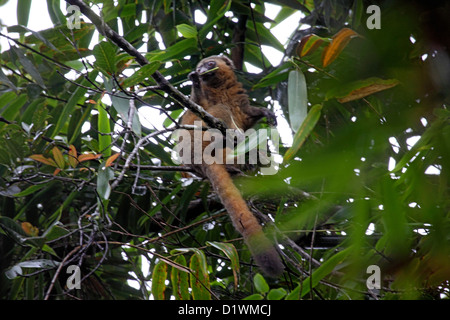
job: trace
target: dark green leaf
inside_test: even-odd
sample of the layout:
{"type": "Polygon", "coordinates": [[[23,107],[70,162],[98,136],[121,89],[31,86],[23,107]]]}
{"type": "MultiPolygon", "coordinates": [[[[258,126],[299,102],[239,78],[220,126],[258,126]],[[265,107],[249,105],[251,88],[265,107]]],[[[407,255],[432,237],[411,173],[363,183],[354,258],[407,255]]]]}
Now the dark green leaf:
{"type": "Polygon", "coordinates": [[[1,68],[0,69],[0,84],[3,84],[9,87],[15,91],[17,91],[17,89],[16,87],[3,72],[1,68]]]}
{"type": "Polygon", "coordinates": [[[37,83],[37,84],[43,88],[45,88],[44,80],[43,79],[40,73],[33,63],[26,57],[23,51],[19,48],[13,46],[12,45],[11,50],[13,50],[17,56],[19,60],[19,61],[25,70],[37,83]]]}
{"type": "Polygon", "coordinates": [[[35,185],[31,186],[24,190],[14,195],[14,196],[19,197],[21,197],[26,196],[35,192],[43,188],[44,187],[46,187],[46,184],[42,184],[38,185],[35,185]]]}

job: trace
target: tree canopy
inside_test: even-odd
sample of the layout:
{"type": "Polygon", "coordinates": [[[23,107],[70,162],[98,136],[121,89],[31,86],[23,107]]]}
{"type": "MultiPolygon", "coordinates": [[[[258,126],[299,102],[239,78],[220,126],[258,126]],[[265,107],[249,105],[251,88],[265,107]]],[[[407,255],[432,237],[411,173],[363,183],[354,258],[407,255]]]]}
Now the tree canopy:
{"type": "MultiPolygon", "coordinates": [[[[0,295],[2,299],[171,299],[183,300],[230,299],[278,300],[318,299],[448,299],[450,294],[450,234],[449,191],[450,139],[449,112],[450,75],[449,4],[433,7],[420,1],[306,0],[245,1],[241,0],[118,0],[114,1],[44,0],[53,28],[38,31],[28,28],[31,0],[19,0],[16,9],[18,25],[1,25],[0,86],[0,295]],[[263,277],[208,182],[192,175],[190,166],[180,166],[173,156],[174,143],[173,134],[185,109],[202,112],[188,97],[191,89],[187,76],[202,58],[220,53],[230,57],[253,105],[273,110],[278,115],[278,134],[271,135],[268,142],[277,171],[269,173],[254,167],[233,179],[278,249],[286,270],[279,279],[263,277]],[[284,44],[273,31],[282,25],[288,39],[284,44]],[[283,57],[275,63],[274,52],[283,57]]],[[[221,128],[216,118],[201,114],[208,126],[221,128]]],[[[264,121],[257,125],[258,129],[270,128],[264,121]]]]}

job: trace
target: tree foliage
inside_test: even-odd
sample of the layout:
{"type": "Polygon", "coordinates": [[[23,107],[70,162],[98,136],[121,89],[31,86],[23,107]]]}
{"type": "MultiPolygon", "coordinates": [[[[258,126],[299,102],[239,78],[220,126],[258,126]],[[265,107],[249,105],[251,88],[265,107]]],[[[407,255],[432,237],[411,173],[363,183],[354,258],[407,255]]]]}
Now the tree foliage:
{"type": "Polygon", "coordinates": [[[448,39],[445,35],[447,6],[433,8],[424,3],[388,1],[375,3],[380,12],[380,28],[372,28],[368,21],[378,18],[367,8],[374,3],[360,0],[328,1],[154,0],[83,1],[98,18],[82,13],[80,25],[70,29],[68,23],[74,23],[74,11],[61,9],[78,1],[46,0],[47,9],[54,27],[36,32],[28,28],[31,1],[20,1],[17,8],[18,26],[2,26],[0,36],[8,44],[0,50],[0,295],[7,299],[345,299],[448,299],[450,282],[450,231],[448,174],[450,161],[449,93],[450,89],[448,39]],[[292,143],[280,143],[278,173],[269,176],[254,171],[234,179],[267,231],[278,244],[287,270],[280,279],[263,278],[207,181],[185,177],[190,168],[177,166],[170,154],[174,146],[171,137],[185,108],[196,108],[183,98],[191,92],[187,75],[203,57],[221,53],[231,57],[254,105],[270,108],[279,114],[279,129],[292,137],[292,143]],[[271,31],[299,11],[303,18],[285,29],[290,35],[288,43],[281,43],[271,31]],[[283,53],[282,62],[273,66],[267,48],[283,53]],[[281,8],[275,16],[269,15],[267,3],[281,8]],[[378,287],[371,266],[379,267],[380,282],[378,287]],[[69,272],[69,266],[78,266],[80,274],[69,272]],[[257,73],[249,73],[250,65],[262,69],[257,73]]]}

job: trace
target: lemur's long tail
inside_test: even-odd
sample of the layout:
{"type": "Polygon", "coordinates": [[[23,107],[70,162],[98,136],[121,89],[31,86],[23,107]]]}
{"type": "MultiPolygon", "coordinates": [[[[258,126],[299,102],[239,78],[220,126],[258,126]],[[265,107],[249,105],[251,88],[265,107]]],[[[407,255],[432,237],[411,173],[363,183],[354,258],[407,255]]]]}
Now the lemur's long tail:
{"type": "Polygon", "coordinates": [[[243,237],[256,263],[263,271],[268,276],[273,277],[277,277],[283,272],[284,267],[278,254],[270,240],[266,236],[263,231],[262,227],[256,218],[250,210],[232,180],[224,165],[220,164],[212,164],[206,166],[205,171],[214,189],[219,196],[231,219],[234,226],[243,237]]]}

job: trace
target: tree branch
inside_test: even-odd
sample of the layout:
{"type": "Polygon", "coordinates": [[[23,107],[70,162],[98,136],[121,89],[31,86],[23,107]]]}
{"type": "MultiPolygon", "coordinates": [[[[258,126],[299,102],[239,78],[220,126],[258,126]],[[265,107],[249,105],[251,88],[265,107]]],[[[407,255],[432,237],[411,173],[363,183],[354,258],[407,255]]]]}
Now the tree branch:
{"type": "MultiPolygon", "coordinates": [[[[106,37],[126,52],[135,58],[142,67],[150,62],[126,40],[111,28],[94,12],[81,0],[66,0],[66,2],[79,7],[81,12],[95,25],[100,34],[106,37]]],[[[151,76],[156,81],[159,86],[159,88],[168,94],[184,107],[187,108],[202,119],[209,127],[217,128],[223,133],[225,133],[226,127],[222,121],[214,117],[201,107],[175,88],[172,85],[159,71],[155,71],[151,76]]]]}

